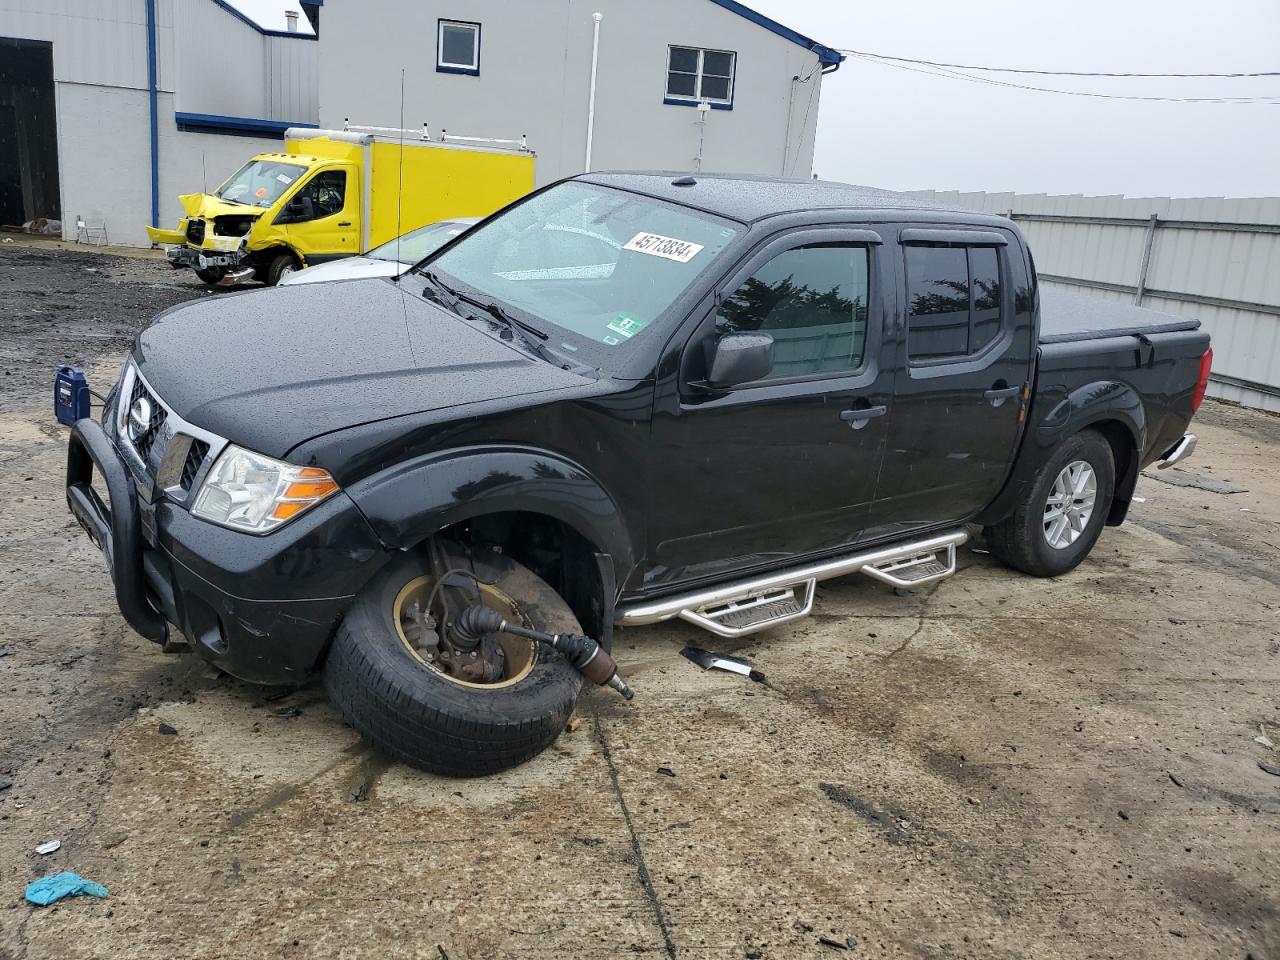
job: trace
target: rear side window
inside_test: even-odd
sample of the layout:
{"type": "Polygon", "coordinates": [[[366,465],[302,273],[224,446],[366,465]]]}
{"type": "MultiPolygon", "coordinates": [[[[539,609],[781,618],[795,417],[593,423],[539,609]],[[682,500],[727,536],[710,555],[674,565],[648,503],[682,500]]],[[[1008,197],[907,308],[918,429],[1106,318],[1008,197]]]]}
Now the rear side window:
{"type": "Polygon", "coordinates": [[[1002,325],[1002,306],[999,257],[994,247],[953,247],[909,245],[905,248],[908,286],[908,349],[911,360],[921,361],[964,357],[978,353],[994,340],[1002,325]]]}
{"type": "Polygon", "coordinates": [[[861,366],[866,344],[869,256],[866,246],[843,244],[816,244],[785,251],[769,261],[723,301],[717,320],[717,335],[760,331],[774,338],[774,367],[768,379],[781,379],[857,369],[861,366]]]}

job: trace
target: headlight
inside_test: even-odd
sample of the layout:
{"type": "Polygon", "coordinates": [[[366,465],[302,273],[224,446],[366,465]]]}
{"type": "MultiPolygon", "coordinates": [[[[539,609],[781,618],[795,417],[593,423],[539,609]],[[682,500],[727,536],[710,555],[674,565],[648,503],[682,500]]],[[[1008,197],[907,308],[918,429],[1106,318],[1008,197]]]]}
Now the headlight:
{"type": "Polygon", "coordinates": [[[193,515],[230,528],[258,534],[267,533],[322,501],[340,488],[328,473],[321,468],[296,466],[229,444],[209,471],[192,506],[193,515]]]}

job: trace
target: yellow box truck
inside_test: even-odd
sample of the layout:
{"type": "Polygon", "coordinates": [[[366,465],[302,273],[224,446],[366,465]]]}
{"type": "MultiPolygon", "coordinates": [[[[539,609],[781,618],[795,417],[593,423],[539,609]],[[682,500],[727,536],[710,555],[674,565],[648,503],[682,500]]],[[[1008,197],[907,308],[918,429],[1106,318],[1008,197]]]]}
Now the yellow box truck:
{"type": "Polygon", "coordinates": [[[433,141],[427,132],[358,127],[339,131],[291,128],[286,132],[284,152],[257,154],[213,193],[179,196],[185,214],[174,231],[147,227],[152,243],[165,247],[172,266],[193,269],[205,283],[233,283],[254,278],[273,285],[290,272],[321,262],[359,254],[412,229],[443,219],[485,216],[534,189],[535,155],[524,142],[443,136],[433,141]]]}

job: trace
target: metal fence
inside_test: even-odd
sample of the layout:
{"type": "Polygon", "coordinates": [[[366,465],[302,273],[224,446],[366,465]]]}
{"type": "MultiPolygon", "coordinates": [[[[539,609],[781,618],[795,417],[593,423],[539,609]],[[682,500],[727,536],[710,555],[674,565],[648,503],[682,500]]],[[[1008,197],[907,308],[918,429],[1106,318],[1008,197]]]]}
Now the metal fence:
{"type": "Polygon", "coordinates": [[[1009,216],[1018,222],[1032,248],[1042,283],[1062,284],[1101,297],[1125,300],[1174,314],[1198,318],[1213,337],[1214,359],[1209,395],[1280,413],[1280,197],[1236,199],[1210,198],[1134,198],[913,191],[907,196],[1009,216]]]}

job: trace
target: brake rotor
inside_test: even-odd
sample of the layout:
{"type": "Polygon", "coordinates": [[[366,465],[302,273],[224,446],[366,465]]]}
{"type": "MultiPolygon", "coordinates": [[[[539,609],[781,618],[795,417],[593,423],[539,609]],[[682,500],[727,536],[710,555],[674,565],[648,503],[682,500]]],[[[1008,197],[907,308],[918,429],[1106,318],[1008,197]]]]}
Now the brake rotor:
{"type": "MultiPolygon", "coordinates": [[[[448,623],[441,627],[437,614],[441,613],[439,604],[435,604],[435,614],[424,608],[431,595],[434,579],[424,575],[402,587],[394,603],[394,618],[399,638],[419,662],[451,681],[469,686],[484,687],[504,686],[521,680],[529,673],[537,659],[536,643],[504,634],[486,637],[478,643],[456,642],[448,623]]],[[[479,585],[478,600],[515,622],[523,621],[518,604],[501,591],[490,585],[479,585]]]]}

